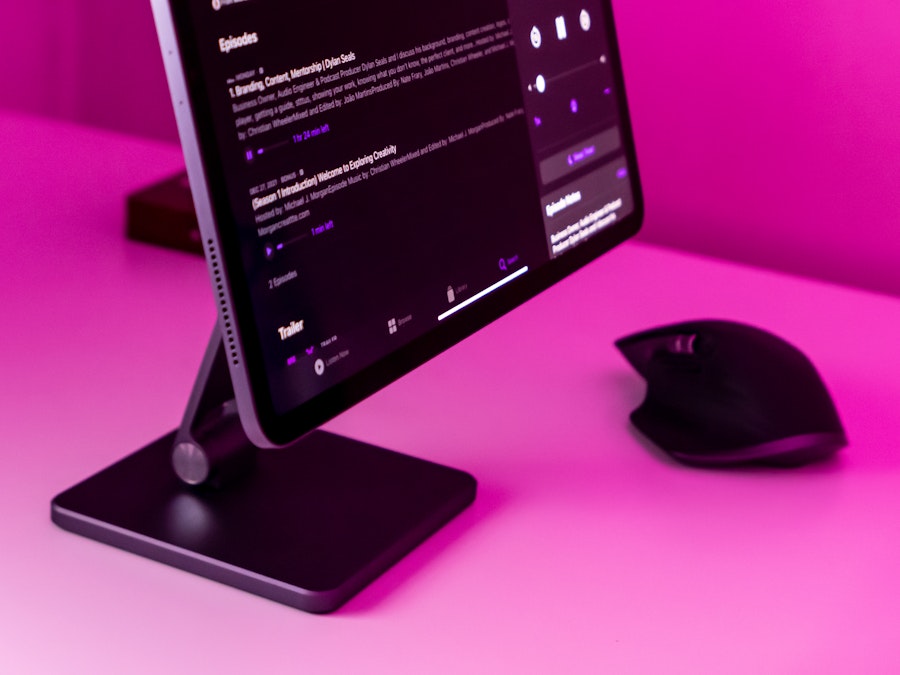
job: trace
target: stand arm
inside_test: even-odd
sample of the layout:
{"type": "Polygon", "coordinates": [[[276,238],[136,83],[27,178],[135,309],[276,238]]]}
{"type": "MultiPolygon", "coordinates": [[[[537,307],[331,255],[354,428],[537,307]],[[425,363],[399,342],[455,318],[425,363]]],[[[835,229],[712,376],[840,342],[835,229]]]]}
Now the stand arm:
{"type": "Polygon", "coordinates": [[[256,449],[248,439],[241,425],[236,407],[232,382],[227,366],[224,346],[220,330],[217,323],[210,339],[181,424],[174,441],[172,453],[172,465],[179,478],[189,485],[209,485],[220,487],[239,478],[252,469],[256,449]]]}

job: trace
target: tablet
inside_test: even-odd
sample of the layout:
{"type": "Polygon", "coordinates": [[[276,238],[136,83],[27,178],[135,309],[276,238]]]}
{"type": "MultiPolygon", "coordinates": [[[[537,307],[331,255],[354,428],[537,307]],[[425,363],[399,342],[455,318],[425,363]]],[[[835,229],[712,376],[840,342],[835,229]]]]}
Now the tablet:
{"type": "Polygon", "coordinates": [[[641,225],[643,206],[610,3],[605,1],[467,0],[433,3],[407,1],[311,3],[287,0],[152,0],[157,25],[242,425],[253,443],[261,448],[287,444],[428,360],[633,235],[641,225]]]}

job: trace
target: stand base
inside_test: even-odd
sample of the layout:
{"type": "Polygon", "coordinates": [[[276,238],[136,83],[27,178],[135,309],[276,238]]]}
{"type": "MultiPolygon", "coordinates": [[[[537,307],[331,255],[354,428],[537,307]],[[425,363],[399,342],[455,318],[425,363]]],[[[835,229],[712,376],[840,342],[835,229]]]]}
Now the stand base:
{"type": "Polygon", "coordinates": [[[333,611],[475,500],[476,480],[466,473],[318,430],[285,449],[259,452],[254,472],[225,491],[191,489],[176,478],[170,462],[174,432],[142,449],[54,498],[51,507],[52,520],[62,528],[309,612],[324,613],[333,611]]]}

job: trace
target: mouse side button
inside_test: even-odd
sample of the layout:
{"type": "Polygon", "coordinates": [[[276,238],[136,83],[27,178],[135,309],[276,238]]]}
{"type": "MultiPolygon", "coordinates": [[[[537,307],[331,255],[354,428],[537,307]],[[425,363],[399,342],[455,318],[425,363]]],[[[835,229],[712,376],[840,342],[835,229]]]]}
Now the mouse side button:
{"type": "Polygon", "coordinates": [[[632,412],[630,418],[634,426],[655,445],[678,462],[688,465],[707,468],[757,464],[782,467],[797,467],[828,458],[849,443],[843,431],[806,433],[757,444],[728,447],[680,420],[675,419],[651,399],[646,401],[632,412]]]}
{"type": "Polygon", "coordinates": [[[827,434],[812,434],[784,439],[761,445],[722,451],[714,454],[690,455],[673,451],[669,453],[673,458],[685,464],[698,467],[715,468],[756,465],[783,468],[794,468],[825,460],[847,445],[846,439],[838,435],[827,434]]]}

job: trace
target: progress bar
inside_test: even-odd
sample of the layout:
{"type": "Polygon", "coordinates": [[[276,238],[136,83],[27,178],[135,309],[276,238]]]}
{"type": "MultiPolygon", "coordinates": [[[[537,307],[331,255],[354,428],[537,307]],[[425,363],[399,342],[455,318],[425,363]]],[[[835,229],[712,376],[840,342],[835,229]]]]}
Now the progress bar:
{"type": "Polygon", "coordinates": [[[525,266],[470,298],[444,313],[438,316],[438,321],[442,321],[447,318],[467,307],[496,290],[528,272],[529,268],[525,266]]]}

